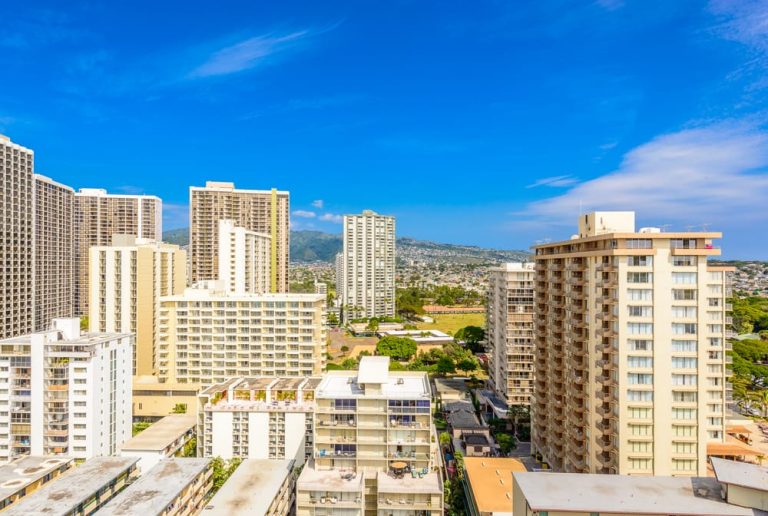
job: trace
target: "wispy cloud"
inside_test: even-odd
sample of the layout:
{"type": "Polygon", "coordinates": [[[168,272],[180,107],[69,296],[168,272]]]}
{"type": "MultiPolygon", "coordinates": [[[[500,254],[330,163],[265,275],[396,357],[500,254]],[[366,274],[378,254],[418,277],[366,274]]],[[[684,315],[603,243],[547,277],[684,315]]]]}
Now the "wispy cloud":
{"type": "Polygon", "coordinates": [[[619,9],[623,7],[625,3],[624,0],[595,0],[595,4],[604,9],[610,11],[614,11],[619,9]]]}
{"type": "Polygon", "coordinates": [[[306,210],[296,210],[292,212],[293,216],[303,218],[314,218],[318,215],[315,212],[306,210]]]}
{"type": "Polygon", "coordinates": [[[137,195],[142,194],[146,191],[142,186],[129,185],[122,185],[124,186],[119,186],[114,189],[121,193],[132,195],[137,195]]]}
{"type": "Polygon", "coordinates": [[[189,226],[189,206],[186,204],[179,204],[163,202],[163,230],[181,228],[189,226]]]}
{"type": "Polygon", "coordinates": [[[555,187],[564,187],[572,185],[578,182],[578,178],[574,177],[570,175],[559,175],[561,176],[556,176],[544,178],[538,180],[533,183],[526,186],[528,189],[542,186],[555,187]]]}
{"type": "Polygon", "coordinates": [[[324,206],[324,201],[320,199],[321,200],[315,200],[311,203],[313,207],[320,209],[322,209],[324,206]]]}
{"type": "Polygon", "coordinates": [[[694,127],[661,136],[628,152],[617,170],[598,178],[583,182],[561,195],[529,204],[525,213],[530,222],[570,225],[580,211],[601,210],[633,210],[660,223],[672,222],[694,224],[710,222],[715,225],[753,220],[768,221],[768,214],[765,210],[747,208],[765,205],[768,195],[768,132],[760,126],[746,122],[727,121],[694,127]]]}
{"type": "Polygon", "coordinates": [[[202,78],[227,75],[254,68],[270,57],[294,47],[312,33],[307,30],[302,30],[282,35],[266,34],[249,38],[229,46],[216,50],[202,64],[198,66],[189,74],[190,78],[202,78]]]}
{"type": "Polygon", "coordinates": [[[319,220],[324,221],[330,222],[334,223],[339,224],[343,222],[343,218],[342,215],[335,214],[329,213],[323,213],[319,218],[319,220]]]}

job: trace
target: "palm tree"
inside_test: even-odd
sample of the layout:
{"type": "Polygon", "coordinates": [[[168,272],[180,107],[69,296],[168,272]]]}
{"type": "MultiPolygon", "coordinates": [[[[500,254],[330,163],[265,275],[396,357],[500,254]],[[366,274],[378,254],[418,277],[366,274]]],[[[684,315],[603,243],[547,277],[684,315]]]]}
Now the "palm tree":
{"type": "Polygon", "coordinates": [[[762,410],[763,416],[764,418],[768,418],[768,389],[765,389],[758,392],[756,396],[756,401],[760,406],[762,410]]]}

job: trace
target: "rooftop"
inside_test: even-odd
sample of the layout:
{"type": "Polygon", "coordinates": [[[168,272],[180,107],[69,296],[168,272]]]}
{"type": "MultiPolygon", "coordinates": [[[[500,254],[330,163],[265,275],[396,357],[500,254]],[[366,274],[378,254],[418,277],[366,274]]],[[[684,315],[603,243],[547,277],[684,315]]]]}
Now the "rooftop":
{"type": "Polygon", "coordinates": [[[548,511],[626,513],[669,515],[726,516],[731,515],[752,516],[754,511],[722,502],[720,495],[720,487],[716,480],[711,478],[658,477],[537,472],[533,473],[515,473],[514,478],[532,511],[548,511]]]}
{"type": "Polygon", "coordinates": [[[513,472],[525,472],[526,468],[519,460],[511,458],[496,458],[464,457],[464,463],[467,479],[472,492],[472,496],[480,512],[512,512],[513,472]]]}
{"type": "Polygon", "coordinates": [[[367,356],[360,359],[357,379],[358,383],[368,383],[383,384],[388,382],[390,357],[385,356],[367,356]]]}
{"type": "Polygon", "coordinates": [[[150,426],[137,435],[126,442],[121,447],[121,451],[162,451],[190,430],[195,428],[197,418],[193,414],[172,414],[163,418],[150,426]]]}
{"type": "Polygon", "coordinates": [[[768,468],[753,464],[712,457],[711,462],[717,479],[720,483],[727,484],[731,484],[752,489],[756,489],[764,491],[768,493],[768,468]]]}
{"type": "Polygon", "coordinates": [[[475,428],[482,428],[483,426],[478,419],[474,411],[464,410],[458,410],[448,414],[448,424],[453,428],[457,428],[461,429],[466,428],[474,429],[475,428]]]}
{"type": "Polygon", "coordinates": [[[205,516],[230,516],[238,514],[267,514],[267,510],[279,491],[287,476],[291,474],[293,464],[293,460],[275,460],[245,459],[207,505],[204,512],[205,516]]]}
{"type": "Polygon", "coordinates": [[[350,478],[344,478],[345,475],[350,475],[350,473],[337,470],[318,470],[313,467],[313,464],[307,464],[302,470],[297,482],[298,489],[314,491],[343,492],[361,492],[363,485],[363,474],[359,473],[355,474],[350,478]]]}
{"type": "Polygon", "coordinates": [[[4,516],[59,515],[65,515],[75,511],[78,506],[99,490],[130,469],[140,460],[136,457],[94,457],[77,467],[71,469],[55,481],[50,483],[14,504],[4,512],[4,516]]]}
{"type": "Polygon", "coordinates": [[[377,490],[381,493],[406,494],[438,494],[442,492],[443,488],[437,473],[433,472],[428,473],[421,478],[413,478],[409,475],[404,476],[404,478],[395,478],[384,472],[379,472],[377,478],[378,485],[377,490]]]}
{"type": "Polygon", "coordinates": [[[306,301],[316,302],[325,300],[326,296],[322,294],[305,293],[232,293],[224,290],[223,285],[218,281],[210,280],[185,289],[183,293],[168,296],[164,296],[160,298],[162,302],[174,301],[173,302],[193,300],[209,300],[225,302],[234,301],[306,301]]]}
{"type": "Polygon", "coordinates": [[[43,477],[52,471],[66,464],[71,464],[74,459],[66,457],[26,456],[0,466],[0,501],[17,492],[31,483],[43,477]]]}
{"type": "Polygon", "coordinates": [[[490,445],[488,438],[483,434],[463,434],[463,438],[468,446],[481,446],[490,445]]]}
{"type": "Polygon", "coordinates": [[[466,378],[435,378],[434,381],[435,388],[438,394],[451,393],[458,393],[463,394],[468,392],[466,385],[466,378]]]}
{"type": "Polygon", "coordinates": [[[474,406],[471,401],[465,400],[456,400],[442,403],[442,410],[447,413],[452,413],[458,411],[474,411],[474,406]]]}
{"type": "Polygon", "coordinates": [[[194,458],[169,458],[161,461],[154,467],[144,474],[114,498],[100,510],[103,514],[116,515],[150,515],[163,514],[167,508],[182,491],[200,474],[208,468],[210,459],[194,458]]]}
{"type": "MultiPolygon", "coordinates": [[[[317,388],[315,398],[341,398],[364,397],[365,393],[361,387],[361,383],[379,383],[372,380],[381,378],[381,371],[364,371],[361,379],[357,371],[330,371],[325,374],[317,388]]],[[[419,398],[430,399],[431,393],[427,374],[423,372],[387,372],[386,382],[382,384],[382,394],[368,396],[389,399],[414,399],[419,398]]],[[[367,358],[375,357],[363,357],[363,362],[367,358]]]]}

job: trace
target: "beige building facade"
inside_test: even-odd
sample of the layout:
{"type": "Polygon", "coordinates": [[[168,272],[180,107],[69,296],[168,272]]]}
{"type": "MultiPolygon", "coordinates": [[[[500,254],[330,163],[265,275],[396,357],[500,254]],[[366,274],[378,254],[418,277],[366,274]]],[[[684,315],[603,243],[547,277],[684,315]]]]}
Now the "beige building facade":
{"type": "Polygon", "coordinates": [[[111,245],[90,247],[89,274],[90,301],[89,306],[89,323],[91,331],[106,332],[128,332],[136,335],[133,365],[133,375],[157,375],[155,343],[157,328],[156,316],[161,297],[182,293],[186,287],[186,253],[177,246],[146,239],[138,239],[131,235],[113,235],[111,245]]]}
{"type": "Polygon", "coordinates": [[[228,294],[220,282],[203,282],[199,287],[186,289],[183,294],[160,298],[157,347],[160,382],[192,383],[205,387],[239,376],[310,376],[322,373],[326,362],[325,296],[314,294],[228,294]]]}
{"type": "Polygon", "coordinates": [[[218,277],[227,292],[238,294],[249,293],[263,293],[270,292],[270,268],[271,236],[264,233],[259,233],[235,226],[234,222],[229,220],[219,220],[219,226],[218,277]]]}
{"type": "Polygon", "coordinates": [[[529,406],[533,390],[533,325],[534,269],[532,263],[508,263],[489,271],[489,279],[487,313],[487,341],[489,349],[489,365],[490,379],[494,390],[508,405],[529,406]]]}
{"type": "Polygon", "coordinates": [[[721,254],[713,242],[722,235],[715,232],[664,233],[655,228],[635,229],[633,212],[597,212],[580,217],[578,234],[569,240],[536,246],[535,325],[535,393],[533,405],[532,446],[541,459],[557,471],[644,475],[705,476],[707,468],[707,443],[724,440],[724,419],[727,394],[725,350],[730,320],[726,298],[730,295],[727,269],[708,266],[707,257],[721,254]]]}
{"type": "Polygon", "coordinates": [[[200,281],[218,279],[219,227],[219,220],[231,220],[237,226],[253,232],[269,235],[271,239],[269,261],[270,283],[269,292],[288,292],[288,273],[290,228],[289,209],[290,211],[289,192],[275,190],[252,190],[236,189],[234,183],[208,181],[205,187],[190,187],[190,276],[192,284],[200,281]]]}
{"type": "Polygon", "coordinates": [[[162,202],[159,197],[148,195],[134,195],[108,194],[104,189],[80,189],[75,195],[75,259],[76,263],[75,292],[75,315],[89,315],[89,299],[90,295],[89,282],[90,257],[89,250],[91,246],[107,246],[111,244],[113,235],[132,235],[138,238],[150,239],[160,241],[162,237],[162,202]]]}

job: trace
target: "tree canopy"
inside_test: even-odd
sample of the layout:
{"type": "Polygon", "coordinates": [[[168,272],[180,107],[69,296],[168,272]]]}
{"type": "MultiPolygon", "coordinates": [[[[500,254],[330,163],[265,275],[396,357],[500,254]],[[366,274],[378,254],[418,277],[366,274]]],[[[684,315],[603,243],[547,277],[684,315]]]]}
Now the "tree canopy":
{"type": "Polygon", "coordinates": [[[386,336],[379,341],[376,346],[376,351],[378,355],[388,356],[395,360],[406,361],[415,355],[417,351],[417,343],[412,339],[404,337],[386,336]]]}

